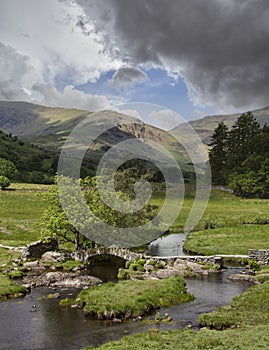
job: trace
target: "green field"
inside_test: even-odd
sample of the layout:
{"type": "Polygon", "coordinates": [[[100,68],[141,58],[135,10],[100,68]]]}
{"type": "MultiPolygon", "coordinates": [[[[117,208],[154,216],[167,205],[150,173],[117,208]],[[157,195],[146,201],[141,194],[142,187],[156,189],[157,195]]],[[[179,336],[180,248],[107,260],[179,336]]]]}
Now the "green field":
{"type": "Polygon", "coordinates": [[[238,226],[221,228],[210,230],[205,230],[194,233],[188,236],[188,238],[183,247],[188,251],[203,255],[226,254],[236,255],[240,254],[244,255],[248,255],[248,249],[269,249],[269,225],[240,225],[238,226]]]}
{"type": "MultiPolygon", "coordinates": [[[[218,190],[212,190],[208,205],[202,218],[193,231],[199,231],[211,226],[212,228],[232,227],[239,226],[243,224],[262,224],[269,221],[269,200],[253,199],[243,199],[224,191],[218,190]]],[[[182,232],[193,203],[194,197],[194,190],[189,186],[186,190],[186,194],[182,209],[177,219],[170,230],[173,232],[182,232]]],[[[163,202],[164,192],[159,191],[154,197],[151,202],[154,204],[161,206],[163,202]]]]}
{"type": "Polygon", "coordinates": [[[39,229],[37,225],[46,206],[46,202],[42,199],[42,193],[48,189],[48,186],[44,185],[22,184],[12,184],[10,190],[0,191],[0,243],[4,245],[17,246],[23,246],[39,238],[39,229]]]}
{"type": "MultiPolygon", "coordinates": [[[[229,193],[219,190],[213,190],[207,207],[203,216],[198,224],[188,236],[184,246],[185,249],[191,252],[204,255],[223,254],[248,254],[248,249],[269,249],[269,200],[253,199],[243,199],[229,193]]],[[[184,226],[193,204],[193,191],[188,189],[181,212],[176,221],[170,229],[171,232],[183,232],[184,226]]],[[[152,200],[152,203],[160,206],[163,202],[163,192],[158,192],[152,200]]]]}

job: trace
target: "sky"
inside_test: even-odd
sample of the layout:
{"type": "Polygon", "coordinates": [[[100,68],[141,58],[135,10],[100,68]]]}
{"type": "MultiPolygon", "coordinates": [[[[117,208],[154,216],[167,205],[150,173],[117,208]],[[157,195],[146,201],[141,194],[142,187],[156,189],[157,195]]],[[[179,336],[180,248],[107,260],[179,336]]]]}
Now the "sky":
{"type": "Polygon", "coordinates": [[[84,0],[0,0],[0,100],[16,100],[32,102],[50,106],[73,107],[94,111],[115,105],[136,102],[145,102],[161,105],[166,110],[174,111],[186,120],[198,119],[209,114],[232,113],[269,106],[269,0],[84,0]]]}

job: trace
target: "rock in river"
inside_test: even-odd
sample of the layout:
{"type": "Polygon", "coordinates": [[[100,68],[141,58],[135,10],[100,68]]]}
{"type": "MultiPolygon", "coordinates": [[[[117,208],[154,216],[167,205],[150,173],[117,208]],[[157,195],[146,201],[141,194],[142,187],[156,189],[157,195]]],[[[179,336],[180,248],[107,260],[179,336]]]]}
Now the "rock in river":
{"type": "Polygon", "coordinates": [[[48,272],[43,274],[30,280],[30,282],[33,286],[38,287],[45,286],[56,287],[77,288],[81,288],[99,284],[103,282],[99,279],[92,276],[82,275],[77,272],[76,273],[72,272],[48,272]]]}

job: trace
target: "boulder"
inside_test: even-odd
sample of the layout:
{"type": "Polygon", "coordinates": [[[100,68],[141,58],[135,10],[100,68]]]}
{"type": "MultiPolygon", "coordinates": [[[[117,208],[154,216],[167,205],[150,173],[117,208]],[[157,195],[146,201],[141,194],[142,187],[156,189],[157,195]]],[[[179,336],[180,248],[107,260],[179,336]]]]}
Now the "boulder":
{"type": "Polygon", "coordinates": [[[254,284],[259,284],[259,282],[257,280],[255,276],[244,274],[233,274],[226,278],[232,281],[246,281],[250,282],[254,284]]]}
{"type": "Polygon", "coordinates": [[[44,269],[44,268],[43,264],[40,261],[36,260],[34,261],[25,262],[23,265],[26,267],[27,267],[31,270],[39,270],[44,269]]]}
{"type": "Polygon", "coordinates": [[[34,282],[36,287],[45,286],[55,287],[76,288],[81,288],[99,284],[103,282],[98,278],[92,276],[82,275],[73,272],[67,273],[69,272],[46,272],[48,273],[44,273],[36,278],[33,282],[34,282]]]}
{"type": "Polygon", "coordinates": [[[49,252],[46,252],[42,255],[41,260],[47,262],[58,262],[62,261],[62,254],[58,252],[51,251],[47,251],[49,252]]]}

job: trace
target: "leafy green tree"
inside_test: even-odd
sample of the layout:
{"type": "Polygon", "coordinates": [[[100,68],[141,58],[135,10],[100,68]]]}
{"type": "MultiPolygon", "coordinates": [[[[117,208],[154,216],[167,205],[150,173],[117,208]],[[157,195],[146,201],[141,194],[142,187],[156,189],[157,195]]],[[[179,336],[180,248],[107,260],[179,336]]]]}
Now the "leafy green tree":
{"type": "Polygon", "coordinates": [[[269,159],[263,159],[259,156],[250,156],[242,165],[240,173],[236,172],[230,174],[228,182],[229,182],[229,186],[234,192],[236,194],[243,197],[248,197],[269,198],[269,159]]]}
{"type": "Polygon", "coordinates": [[[12,177],[16,172],[16,167],[13,162],[10,161],[6,159],[2,158],[0,158],[0,176],[4,176],[8,178],[12,177]]]}
{"type": "Polygon", "coordinates": [[[0,176],[0,187],[2,190],[10,186],[10,181],[7,177],[3,176],[0,176]]]}
{"type": "MultiPolygon", "coordinates": [[[[151,220],[156,216],[157,210],[158,207],[150,204],[146,204],[142,209],[136,212],[129,214],[124,213],[113,209],[106,205],[101,199],[97,188],[96,177],[91,178],[87,176],[82,182],[82,187],[85,194],[85,198],[88,205],[93,213],[103,221],[113,226],[118,227],[133,227],[137,226],[142,225],[151,220]]],[[[118,188],[117,195],[126,202],[126,208],[128,208],[128,202],[134,198],[134,193],[133,188],[130,184],[134,185],[134,178],[130,177],[126,182],[126,174],[131,175],[130,174],[128,169],[126,173],[123,171],[125,182],[121,176],[119,176],[118,181],[122,180],[121,185],[117,182],[118,188]]]]}
{"type": "Polygon", "coordinates": [[[212,136],[212,140],[209,146],[211,147],[209,153],[209,157],[211,168],[212,176],[212,180],[214,184],[222,185],[226,183],[226,180],[224,176],[225,168],[227,164],[227,149],[228,131],[228,127],[223,123],[225,122],[220,122],[214,132],[212,136]]]}
{"type": "MultiPolygon", "coordinates": [[[[98,242],[92,242],[80,234],[81,229],[86,227],[91,229],[92,225],[96,219],[95,216],[112,226],[119,227],[133,227],[144,223],[153,218],[156,214],[157,207],[148,204],[142,209],[136,213],[132,214],[125,214],[114,210],[108,206],[101,200],[97,187],[96,177],[90,178],[88,177],[80,181],[81,188],[84,194],[85,200],[91,211],[94,215],[90,216],[89,212],[83,213],[82,207],[79,203],[76,192],[72,188],[71,184],[73,180],[69,178],[61,178],[61,181],[64,181],[64,186],[66,186],[65,199],[66,204],[71,206],[76,218],[76,228],[71,224],[61,206],[57,187],[54,185],[46,196],[48,203],[48,207],[43,215],[41,225],[41,237],[44,239],[54,238],[58,239],[58,243],[71,243],[75,250],[82,249],[96,244],[98,242]]],[[[128,188],[126,193],[118,191],[119,197],[126,200],[126,207],[128,204],[128,200],[132,196],[128,188]]]]}
{"type": "MultiPolygon", "coordinates": [[[[57,239],[59,244],[64,244],[69,243],[75,250],[79,250],[85,246],[88,243],[85,237],[80,234],[79,228],[74,227],[70,222],[64,211],[61,206],[58,189],[56,185],[53,185],[48,193],[45,194],[45,198],[48,203],[48,207],[45,211],[42,217],[41,226],[41,238],[46,240],[47,239],[57,239]]],[[[63,178],[60,180],[65,182],[66,189],[65,193],[66,199],[65,197],[66,202],[70,204],[72,208],[77,214],[78,221],[85,222],[85,218],[81,217],[81,208],[74,206],[76,195],[72,189],[71,185],[73,180],[68,178],[63,178]]],[[[91,219],[89,217],[89,222],[91,219]]]]}

